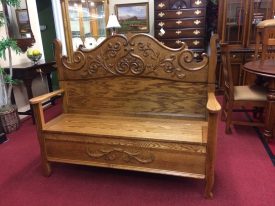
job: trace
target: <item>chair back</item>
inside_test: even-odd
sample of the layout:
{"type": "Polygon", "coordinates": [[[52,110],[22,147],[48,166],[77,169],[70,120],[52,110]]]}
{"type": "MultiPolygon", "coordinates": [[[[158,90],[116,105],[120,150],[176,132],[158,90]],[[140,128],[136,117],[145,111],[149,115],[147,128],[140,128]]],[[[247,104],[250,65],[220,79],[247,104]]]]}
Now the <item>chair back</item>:
{"type": "Polygon", "coordinates": [[[228,98],[233,100],[234,96],[234,91],[233,76],[230,59],[230,52],[227,43],[221,43],[221,56],[223,68],[224,82],[224,96],[225,94],[228,98]]]}
{"type": "Polygon", "coordinates": [[[275,59],[275,26],[273,27],[267,27],[263,29],[263,34],[262,51],[262,60],[269,59],[275,59]]]}
{"type": "Polygon", "coordinates": [[[274,59],[275,57],[275,19],[269,19],[261,22],[257,25],[256,37],[255,54],[255,60],[258,60],[260,56],[259,53],[260,47],[262,50],[262,54],[260,59],[263,60],[270,59],[274,59]]]}

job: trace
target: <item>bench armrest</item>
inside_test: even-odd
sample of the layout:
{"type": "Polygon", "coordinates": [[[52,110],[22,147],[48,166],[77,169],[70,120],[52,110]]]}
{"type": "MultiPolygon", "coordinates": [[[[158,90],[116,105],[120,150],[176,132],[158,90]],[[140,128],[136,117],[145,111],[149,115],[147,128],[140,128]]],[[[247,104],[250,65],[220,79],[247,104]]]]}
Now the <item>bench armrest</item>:
{"type": "Polygon", "coordinates": [[[61,89],[54,91],[37,97],[35,97],[29,100],[30,104],[36,104],[41,103],[46,100],[56,96],[64,93],[64,90],[62,89],[61,89]]]}
{"type": "Polygon", "coordinates": [[[211,113],[218,113],[221,109],[221,107],[215,96],[213,92],[209,92],[208,95],[207,110],[211,113]]]}

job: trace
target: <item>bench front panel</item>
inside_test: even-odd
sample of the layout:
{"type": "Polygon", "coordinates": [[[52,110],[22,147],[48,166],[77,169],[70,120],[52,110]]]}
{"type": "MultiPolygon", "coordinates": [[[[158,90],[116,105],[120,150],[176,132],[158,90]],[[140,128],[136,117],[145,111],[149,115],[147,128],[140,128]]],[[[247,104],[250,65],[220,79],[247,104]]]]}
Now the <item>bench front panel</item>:
{"type": "Polygon", "coordinates": [[[47,150],[48,160],[55,162],[62,162],[78,164],[121,169],[132,170],[180,176],[199,178],[203,179],[205,177],[206,145],[201,145],[187,144],[176,142],[171,142],[145,141],[130,139],[107,138],[101,137],[85,136],[69,134],[64,135],[62,134],[44,133],[45,145],[47,150]]]}

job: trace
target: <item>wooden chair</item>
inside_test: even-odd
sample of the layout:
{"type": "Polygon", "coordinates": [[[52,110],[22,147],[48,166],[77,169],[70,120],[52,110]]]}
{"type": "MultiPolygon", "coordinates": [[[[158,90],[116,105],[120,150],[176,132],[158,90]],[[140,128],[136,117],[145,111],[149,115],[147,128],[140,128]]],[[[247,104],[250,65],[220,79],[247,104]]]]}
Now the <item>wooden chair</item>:
{"type": "Polygon", "coordinates": [[[256,60],[259,59],[259,53],[260,49],[262,51],[261,60],[270,59],[275,59],[275,19],[270,19],[260,22],[257,26],[256,39],[255,52],[255,56],[256,60]]]}
{"type": "Polygon", "coordinates": [[[260,126],[258,127],[264,126],[264,122],[255,122],[240,120],[233,120],[232,116],[233,112],[256,111],[254,110],[250,110],[242,109],[246,106],[253,108],[253,107],[258,108],[265,107],[267,99],[266,96],[266,92],[263,87],[259,87],[255,85],[251,86],[246,85],[242,86],[233,86],[233,78],[230,60],[230,53],[227,44],[221,44],[222,60],[224,76],[224,96],[222,112],[222,120],[226,122],[226,126],[225,133],[231,133],[230,125],[237,125],[260,126]]]}

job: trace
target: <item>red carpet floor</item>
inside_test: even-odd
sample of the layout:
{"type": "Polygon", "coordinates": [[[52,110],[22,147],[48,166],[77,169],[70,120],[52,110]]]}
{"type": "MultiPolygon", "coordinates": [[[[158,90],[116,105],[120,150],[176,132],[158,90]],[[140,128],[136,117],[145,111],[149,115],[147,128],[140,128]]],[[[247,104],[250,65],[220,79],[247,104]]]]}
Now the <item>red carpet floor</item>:
{"type": "MultiPolygon", "coordinates": [[[[52,177],[47,178],[42,176],[40,164],[39,148],[34,126],[30,119],[24,121],[20,130],[9,136],[9,141],[0,146],[0,206],[106,206],[171,206],[178,205],[197,206],[201,205],[252,206],[275,206],[275,168],[272,163],[254,129],[249,127],[235,127],[232,135],[225,135],[223,122],[219,123],[218,141],[216,171],[216,180],[213,200],[207,200],[203,198],[204,182],[199,180],[134,172],[61,164],[54,164],[52,177]]],[[[47,110],[47,117],[55,116],[60,109],[58,105],[47,110]]]]}

